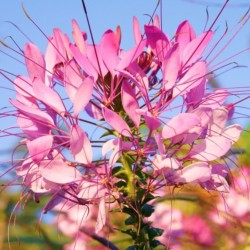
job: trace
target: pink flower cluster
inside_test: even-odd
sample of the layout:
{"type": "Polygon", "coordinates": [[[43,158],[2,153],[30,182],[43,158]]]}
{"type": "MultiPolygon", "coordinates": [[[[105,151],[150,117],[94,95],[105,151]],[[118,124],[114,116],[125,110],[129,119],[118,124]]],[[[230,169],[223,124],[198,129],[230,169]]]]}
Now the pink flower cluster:
{"type": "MultiPolygon", "coordinates": [[[[190,204],[190,201],[182,201],[182,207],[175,204],[174,206],[165,202],[157,203],[155,207],[155,212],[150,218],[154,225],[164,229],[164,233],[158,238],[164,245],[176,250],[197,247],[208,249],[219,249],[221,245],[226,249],[243,249],[249,245],[250,240],[249,235],[250,209],[250,193],[249,189],[250,183],[250,167],[244,167],[231,173],[231,183],[229,193],[221,194],[215,199],[211,193],[212,206],[210,207],[203,204],[202,209],[197,202],[196,205],[190,204]],[[185,211],[187,207],[193,205],[193,211],[191,214],[185,211]]],[[[186,198],[193,193],[186,193],[186,198]]]]}
{"type": "Polygon", "coordinates": [[[81,206],[79,223],[83,223],[88,214],[88,209],[93,206],[99,208],[95,229],[98,233],[106,223],[106,209],[112,205],[118,207],[134,197],[136,193],[136,187],[143,187],[147,193],[154,195],[159,191],[164,192],[166,186],[176,187],[188,183],[200,184],[206,190],[230,191],[226,180],[227,168],[221,160],[230,150],[239,137],[242,129],[238,124],[227,126],[227,122],[231,117],[235,107],[224,104],[229,93],[224,89],[219,89],[213,92],[207,92],[207,84],[210,73],[204,56],[213,37],[213,32],[209,30],[197,36],[187,20],[179,25],[172,39],[161,30],[157,17],[152,25],[145,25],[143,33],[135,17],[133,21],[135,46],[126,52],[120,47],[121,33],[119,26],[115,31],[107,30],[97,45],[89,43],[86,33],[81,31],[76,21],[73,20],[73,42],[57,28],[49,39],[45,55],[35,44],[27,43],[24,49],[24,55],[28,76],[19,75],[15,80],[16,100],[9,100],[16,110],[17,123],[22,132],[19,136],[23,138],[20,143],[27,147],[27,156],[15,164],[16,174],[22,178],[22,183],[34,196],[35,200],[44,195],[50,195],[50,199],[44,210],[45,214],[48,210],[65,211],[81,206]],[[147,176],[147,183],[140,180],[138,171],[147,176]]]}

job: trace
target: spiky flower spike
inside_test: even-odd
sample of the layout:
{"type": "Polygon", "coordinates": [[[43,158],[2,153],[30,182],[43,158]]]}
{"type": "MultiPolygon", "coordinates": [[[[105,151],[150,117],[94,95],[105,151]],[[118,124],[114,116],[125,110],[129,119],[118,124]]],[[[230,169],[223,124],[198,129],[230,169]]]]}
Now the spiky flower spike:
{"type": "MultiPolygon", "coordinates": [[[[87,224],[96,218],[95,233],[100,232],[107,223],[107,212],[112,210],[130,215],[124,222],[130,228],[121,230],[131,236],[134,245],[127,249],[152,249],[161,243],[155,239],[162,234],[163,230],[153,227],[148,219],[154,212],[153,202],[160,196],[170,194],[173,188],[192,183],[210,191],[228,192],[229,188],[226,178],[228,172],[224,158],[238,139],[242,130],[239,124],[226,125],[234,110],[234,105],[224,104],[229,92],[225,89],[211,90],[208,94],[206,85],[212,69],[208,69],[207,48],[212,43],[213,31],[209,29],[201,34],[197,35],[188,21],[181,22],[172,39],[161,30],[157,16],[153,24],[145,25],[142,32],[138,21],[135,17],[133,22],[135,46],[127,51],[120,49],[121,31],[119,27],[114,31],[108,29],[103,35],[99,44],[91,44],[87,39],[86,33],[81,31],[76,21],[72,20],[73,30],[73,42],[57,28],[49,38],[45,56],[35,44],[27,43],[23,52],[28,76],[19,75],[13,83],[16,91],[16,99],[9,100],[16,112],[17,123],[22,132],[21,144],[26,146],[28,155],[14,163],[15,172],[22,180],[22,185],[28,193],[33,195],[36,201],[42,196],[51,196],[43,212],[51,210],[64,213],[59,218],[59,227],[69,235],[77,238],[82,245],[86,239],[85,235],[87,224]],[[64,230],[71,224],[75,225],[74,229],[64,230]],[[99,208],[95,215],[94,208],[99,208]]],[[[112,249],[117,249],[112,244],[102,241],[112,249]]]]}

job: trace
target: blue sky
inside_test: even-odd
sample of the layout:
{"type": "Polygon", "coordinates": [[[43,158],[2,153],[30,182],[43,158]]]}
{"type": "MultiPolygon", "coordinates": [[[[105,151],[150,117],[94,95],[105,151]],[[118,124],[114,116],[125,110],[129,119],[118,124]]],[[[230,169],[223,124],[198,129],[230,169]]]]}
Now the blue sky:
{"type": "MultiPolygon", "coordinates": [[[[63,32],[71,35],[71,21],[73,18],[77,20],[82,30],[88,31],[85,15],[82,6],[81,1],[52,0],[15,0],[11,1],[3,0],[0,4],[1,13],[0,18],[0,39],[4,39],[8,36],[12,36],[17,43],[22,48],[27,40],[15,27],[6,21],[10,21],[30,37],[33,42],[37,44],[44,51],[47,43],[46,39],[28,19],[24,14],[21,5],[23,3],[27,12],[36,22],[46,35],[52,34],[53,28],[61,28],[63,32]]],[[[153,12],[157,1],[151,0],[104,0],[100,1],[96,0],[85,0],[92,28],[96,43],[98,43],[102,34],[108,29],[115,29],[118,24],[122,27],[122,47],[128,49],[133,45],[132,24],[132,17],[137,16],[142,25],[149,22],[149,17],[153,12]]],[[[224,0],[208,1],[196,0],[163,0],[162,10],[163,22],[163,30],[172,38],[178,25],[182,21],[188,19],[195,29],[198,35],[203,31],[207,19],[206,12],[206,4],[209,2],[208,12],[209,16],[208,24],[211,24],[224,2],[224,0]]],[[[242,68],[230,71],[222,75],[218,79],[221,86],[231,87],[248,86],[250,91],[250,50],[231,60],[247,67],[249,68],[242,68]]],[[[224,33],[226,21],[229,27],[233,27],[247,11],[249,6],[249,0],[232,0],[215,25],[218,35],[224,33]]],[[[250,23],[249,21],[226,50],[220,55],[220,59],[227,58],[240,51],[250,47],[250,23]]],[[[0,68],[8,70],[17,74],[20,73],[25,74],[25,67],[0,53],[0,68]]],[[[0,106],[8,105],[8,98],[12,93],[1,88],[1,97],[0,106]]],[[[0,77],[0,87],[7,87],[11,85],[4,78],[0,77]]],[[[250,102],[244,102],[243,106],[250,106],[250,102]]],[[[0,46],[0,49],[6,51],[6,47],[0,46]]],[[[1,121],[1,128],[7,126],[1,121]]],[[[244,124],[248,123],[245,119],[241,121],[244,124]]],[[[4,40],[11,43],[10,39],[4,40]]],[[[225,42],[229,40],[229,35],[225,42]]]]}

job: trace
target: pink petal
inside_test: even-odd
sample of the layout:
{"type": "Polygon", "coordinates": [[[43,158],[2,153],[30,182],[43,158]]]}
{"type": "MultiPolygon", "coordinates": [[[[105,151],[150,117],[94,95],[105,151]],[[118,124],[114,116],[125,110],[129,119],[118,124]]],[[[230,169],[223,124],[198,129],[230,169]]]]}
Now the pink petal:
{"type": "Polygon", "coordinates": [[[83,181],[81,184],[80,189],[81,189],[77,196],[82,199],[84,199],[90,201],[94,201],[98,199],[102,198],[105,192],[105,190],[102,186],[101,183],[88,181],[83,181]]]}
{"type": "Polygon", "coordinates": [[[188,107],[195,107],[200,106],[203,102],[202,98],[205,96],[206,91],[206,87],[207,79],[204,77],[201,83],[190,90],[186,95],[186,101],[188,105],[188,107]]]}
{"type": "Polygon", "coordinates": [[[48,125],[44,124],[40,121],[34,120],[36,119],[31,119],[31,117],[23,114],[18,114],[17,119],[18,126],[19,126],[21,130],[32,138],[36,138],[42,135],[49,134],[49,133],[51,129],[48,125]]]}
{"type": "Polygon", "coordinates": [[[95,69],[97,69],[98,74],[101,75],[101,73],[104,77],[108,72],[109,70],[105,64],[103,60],[101,49],[100,45],[88,45],[87,48],[87,56],[90,62],[94,65],[95,69]]]}
{"type": "Polygon", "coordinates": [[[121,39],[121,27],[118,25],[116,28],[115,33],[116,39],[118,43],[120,49],[121,39]]]}
{"type": "Polygon", "coordinates": [[[163,61],[168,50],[170,45],[170,42],[168,38],[158,27],[150,25],[145,25],[145,31],[147,38],[147,44],[152,50],[154,54],[158,59],[158,60],[162,62],[163,61]]]}
{"type": "Polygon", "coordinates": [[[50,86],[51,82],[52,74],[54,70],[55,65],[59,63],[60,63],[60,61],[58,57],[58,54],[53,44],[55,44],[55,39],[52,37],[50,37],[49,40],[46,50],[45,54],[46,70],[46,75],[45,84],[46,86],[50,86]]]}
{"type": "Polygon", "coordinates": [[[133,82],[131,83],[134,83],[136,87],[136,94],[142,95],[144,98],[148,98],[148,87],[149,85],[148,78],[146,75],[136,63],[131,63],[128,68],[130,72],[130,74],[128,71],[122,70],[119,71],[121,75],[127,78],[133,82]]]}
{"type": "Polygon", "coordinates": [[[183,65],[190,65],[200,59],[203,52],[208,44],[211,40],[213,36],[213,32],[211,31],[209,31],[202,34],[196,38],[191,41],[186,47],[183,53],[183,57],[182,59],[183,65]]]}
{"type": "Polygon", "coordinates": [[[178,171],[178,176],[175,180],[175,182],[184,183],[191,183],[204,182],[209,180],[210,178],[211,180],[211,170],[208,163],[204,162],[197,162],[199,163],[194,163],[188,166],[183,168],[182,170],[178,171]]]}
{"type": "Polygon", "coordinates": [[[182,96],[189,92],[190,90],[198,86],[203,83],[204,79],[206,75],[206,64],[204,61],[200,61],[196,63],[195,63],[180,80],[176,85],[175,89],[174,87],[173,96],[175,97],[179,95],[183,95],[182,96]]]}
{"type": "Polygon", "coordinates": [[[86,78],[85,78],[81,85],[78,89],[74,99],[73,105],[74,109],[74,115],[77,116],[78,116],[81,111],[83,110],[90,100],[92,95],[94,83],[92,79],[93,78],[88,77],[86,78]]]}
{"type": "Polygon", "coordinates": [[[213,93],[209,94],[205,97],[203,99],[200,105],[200,107],[208,107],[212,109],[215,109],[221,106],[225,101],[228,96],[228,91],[225,89],[217,89],[219,90],[215,90],[213,93]]]}
{"type": "Polygon", "coordinates": [[[79,71],[79,68],[75,61],[76,60],[71,60],[69,63],[65,64],[64,69],[65,79],[64,83],[65,87],[65,89],[71,101],[73,102],[75,98],[76,93],[78,89],[81,85],[84,78],[79,71]]]}
{"type": "Polygon", "coordinates": [[[92,160],[92,149],[91,144],[87,136],[80,126],[76,124],[74,124],[71,129],[70,148],[71,153],[73,157],[77,162],[85,164],[90,164],[92,160]]]}
{"type": "Polygon", "coordinates": [[[148,126],[149,130],[152,130],[150,131],[157,129],[161,124],[161,122],[156,116],[152,115],[152,113],[150,111],[141,109],[137,109],[136,112],[138,115],[142,115],[144,117],[146,125],[148,126]]]}
{"type": "Polygon", "coordinates": [[[60,29],[56,28],[53,30],[54,44],[55,42],[54,46],[56,47],[57,55],[58,58],[60,62],[62,62],[66,61],[67,57],[66,48],[65,49],[64,35],[60,29]]]}
{"type": "Polygon", "coordinates": [[[56,158],[58,159],[50,160],[43,160],[40,164],[39,166],[41,175],[47,180],[53,183],[62,184],[64,184],[74,182],[81,179],[82,178],[82,174],[74,167],[69,166],[64,162],[60,159],[56,158]]]}
{"type": "Polygon", "coordinates": [[[164,64],[162,66],[163,70],[163,80],[165,88],[165,90],[167,90],[171,89],[174,85],[176,81],[180,67],[180,54],[178,44],[175,44],[167,53],[162,63],[164,64]]]}
{"type": "Polygon", "coordinates": [[[51,150],[53,141],[53,136],[51,135],[44,135],[46,136],[37,137],[39,138],[27,142],[27,147],[29,151],[29,153],[31,157],[34,162],[39,162],[45,158],[51,150]]]}
{"type": "Polygon", "coordinates": [[[201,142],[193,147],[190,152],[189,156],[195,159],[202,161],[212,161],[217,159],[225,155],[231,147],[232,144],[230,139],[227,138],[222,135],[223,136],[213,136],[206,138],[201,142]]]}
{"type": "Polygon", "coordinates": [[[91,76],[95,79],[93,80],[96,81],[98,77],[98,72],[94,65],[93,64],[84,54],[82,54],[78,48],[71,44],[70,47],[72,53],[74,58],[79,65],[82,69],[83,71],[87,73],[87,75],[91,76]]]}
{"type": "Polygon", "coordinates": [[[217,136],[221,134],[224,128],[225,127],[228,120],[228,109],[222,106],[217,109],[214,110],[212,115],[210,123],[208,129],[208,135],[211,136],[217,136]]]}
{"type": "Polygon", "coordinates": [[[215,183],[214,188],[216,190],[220,192],[228,193],[230,189],[229,186],[229,185],[227,181],[223,176],[215,174],[212,174],[212,181],[215,183]]]}
{"type": "MultiPolygon", "coordinates": [[[[109,157],[109,162],[110,166],[111,166],[116,163],[122,154],[123,150],[123,146],[122,143],[121,138],[115,138],[117,139],[112,139],[104,143],[102,149],[102,155],[106,157],[107,153],[111,150],[113,150],[109,157]]],[[[131,145],[130,146],[131,148],[131,145]]]]}
{"type": "Polygon", "coordinates": [[[176,169],[175,170],[180,168],[180,164],[178,160],[174,158],[163,156],[165,155],[160,155],[156,154],[154,158],[153,163],[152,163],[155,169],[156,168],[158,170],[168,168],[166,169],[172,170],[176,169]]]}
{"type": "Polygon", "coordinates": [[[159,16],[157,14],[154,16],[153,25],[160,29],[161,25],[160,24],[159,16]]]}
{"type": "Polygon", "coordinates": [[[27,187],[35,193],[40,194],[49,192],[50,190],[47,186],[46,188],[46,183],[44,181],[42,176],[38,172],[34,172],[26,175],[23,182],[23,185],[27,187]]]}
{"type": "Polygon", "coordinates": [[[48,125],[46,126],[52,127],[54,124],[54,122],[52,118],[46,113],[40,110],[40,109],[29,107],[19,102],[14,100],[10,100],[10,103],[17,108],[28,117],[29,117],[29,119],[33,118],[35,122],[39,122],[43,125],[48,125]]]}
{"type": "Polygon", "coordinates": [[[135,93],[134,89],[131,87],[130,83],[125,81],[122,85],[122,90],[121,94],[122,98],[122,103],[125,110],[128,115],[132,120],[136,127],[138,128],[140,123],[140,115],[137,114],[136,111],[139,107],[135,93]]]}
{"type": "Polygon", "coordinates": [[[127,123],[117,114],[113,111],[105,107],[103,107],[102,110],[103,116],[106,122],[116,131],[124,136],[128,137],[132,137],[130,128],[129,127],[127,123]]]}
{"type": "Polygon", "coordinates": [[[154,131],[154,137],[157,144],[158,150],[159,153],[161,154],[165,154],[166,150],[165,151],[165,146],[162,140],[161,139],[161,134],[156,131],[154,131]]]}
{"type": "Polygon", "coordinates": [[[33,90],[36,97],[39,100],[55,111],[59,114],[65,113],[66,111],[63,103],[61,98],[58,93],[49,87],[44,84],[44,83],[37,79],[36,78],[33,82],[33,90]]]}
{"type": "Polygon", "coordinates": [[[103,119],[102,111],[101,108],[98,108],[98,104],[95,105],[95,104],[89,102],[86,106],[85,109],[88,115],[93,118],[97,120],[99,120],[103,119]]]}
{"type": "Polygon", "coordinates": [[[17,77],[14,82],[14,85],[17,92],[26,97],[30,97],[34,96],[32,85],[32,81],[28,78],[24,76],[17,76],[17,77]]]}
{"type": "Polygon", "coordinates": [[[237,124],[233,124],[235,125],[231,125],[225,128],[222,134],[224,136],[230,140],[232,144],[238,141],[240,137],[242,130],[243,130],[241,126],[237,124]]]}
{"type": "Polygon", "coordinates": [[[178,41],[181,51],[183,51],[183,50],[187,45],[188,44],[196,37],[195,33],[192,27],[189,23],[188,21],[183,21],[178,27],[176,31],[176,34],[175,39],[177,43],[178,41]]]}
{"type": "Polygon", "coordinates": [[[102,155],[105,156],[106,156],[107,153],[111,150],[112,150],[117,146],[118,142],[118,138],[114,139],[109,140],[103,144],[102,149],[102,155]]]}
{"type": "Polygon", "coordinates": [[[194,110],[191,112],[199,117],[200,117],[200,124],[197,125],[190,129],[183,142],[183,143],[188,144],[192,143],[195,140],[199,137],[202,132],[206,129],[209,122],[212,114],[212,110],[209,108],[198,108],[194,110]]]}
{"type": "Polygon", "coordinates": [[[162,130],[162,136],[164,139],[168,139],[184,133],[193,128],[198,124],[200,123],[200,119],[197,115],[190,113],[181,113],[179,114],[173,118],[165,125],[164,126],[162,130]]]}
{"type": "Polygon", "coordinates": [[[37,78],[44,82],[45,78],[45,61],[43,55],[40,50],[37,46],[31,43],[27,43],[24,49],[25,61],[28,72],[31,79],[32,80],[34,80],[34,78],[37,78]]]}
{"type": "Polygon", "coordinates": [[[76,44],[76,45],[82,54],[86,55],[86,50],[87,50],[85,42],[83,33],[81,31],[76,20],[74,18],[72,21],[73,32],[72,33],[74,40],[76,44]]]}
{"type": "Polygon", "coordinates": [[[119,49],[119,42],[117,39],[116,34],[111,30],[109,30],[105,32],[101,40],[100,45],[100,52],[102,56],[103,61],[107,68],[111,71],[113,71],[114,67],[119,63],[118,53],[119,49]]]}
{"type": "Polygon", "coordinates": [[[122,54],[121,57],[121,59],[116,69],[118,70],[122,70],[128,67],[131,63],[135,61],[142,52],[144,49],[146,44],[146,40],[142,40],[139,44],[134,47],[127,52],[122,54]]]}
{"type": "Polygon", "coordinates": [[[140,26],[138,19],[134,16],[133,19],[133,31],[135,42],[136,46],[137,45],[141,42],[142,38],[140,26]]]}
{"type": "Polygon", "coordinates": [[[100,200],[98,213],[97,220],[95,227],[95,233],[97,233],[102,229],[106,222],[106,218],[105,203],[105,197],[100,200]]]}

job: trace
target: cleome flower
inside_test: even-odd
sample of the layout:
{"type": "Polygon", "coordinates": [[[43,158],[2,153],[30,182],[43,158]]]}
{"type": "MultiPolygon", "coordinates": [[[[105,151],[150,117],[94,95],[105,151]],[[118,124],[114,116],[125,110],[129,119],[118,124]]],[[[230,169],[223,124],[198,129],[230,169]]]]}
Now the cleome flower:
{"type": "MultiPolygon", "coordinates": [[[[17,98],[9,100],[15,112],[22,139],[20,143],[26,147],[27,153],[23,159],[18,159],[13,167],[22,181],[21,185],[29,190],[35,197],[45,195],[51,197],[43,211],[52,210],[65,213],[59,227],[69,218],[68,223],[75,224],[76,228],[82,228],[89,218],[88,209],[97,209],[95,232],[98,233],[107,224],[106,213],[111,205],[127,212],[141,208],[151,199],[156,199],[158,192],[167,192],[165,186],[174,187],[192,183],[210,191],[228,192],[229,188],[226,179],[228,172],[224,159],[240,136],[242,130],[239,124],[226,125],[233,112],[233,106],[225,103],[228,92],[222,89],[207,93],[207,86],[210,73],[206,56],[206,51],[213,38],[213,31],[209,29],[198,36],[188,21],[184,21],[178,27],[172,39],[163,32],[156,18],[152,24],[145,25],[142,33],[138,21],[135,17],[133,21],[135,44],[128,52],[120,48],[121,32],[119,25],[115,31],[107,30],[103,35],[99,44],[90,43],[85,32],[81,31],[76,21],[72,20],[73,30],[73,42],[57,28],[48,40],[48,46],[44,55],[35,44],[27,43],[23,53],[28,76],[18,75],[13,82],[17,98]],[[72,217],[76,209],[82,212],[78,221],[72,217]]],[[[74,229],[70,236],[76,235],[81,241],[85,238],[74,229]]]]}

